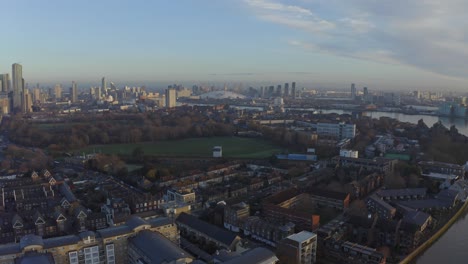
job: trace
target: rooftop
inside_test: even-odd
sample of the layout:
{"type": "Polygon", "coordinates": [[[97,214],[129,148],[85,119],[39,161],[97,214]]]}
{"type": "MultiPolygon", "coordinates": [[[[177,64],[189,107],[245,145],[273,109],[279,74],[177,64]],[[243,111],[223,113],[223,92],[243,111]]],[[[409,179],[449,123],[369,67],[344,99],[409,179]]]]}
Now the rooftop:
{"type": "Polygon", "coordinates": [[[226,261],[222,263],[231,264],[249,264],[266,263],[268,260],[270,264],[271,262],[270,260],[274,259],[277,261],[278,259],[275,254],[271,251],[263,247],[258,247],[251,250],[247,251],[243,253],[239,256],[227,261],[226,261]]]}
{"type": "Polygon", "coordinates": [[[135,247],[151,260],[151,263],[169,263],[185,258],[192,258],[192,256],[188,253],[183,250],[162,235],[157,232],[153,232],[148,230],[143,230],[137,234],[134,238],[129,239],[129,243],[133,244],[135,247]]]}
{"type": "Polygon", "coordinates": [[[428,214],[420,211],[409,211],[411,212],[407,212],[404,216],[403,221],[413,224],[416,224],[417,226],[421,226],[426,223],[429,218],[432,217],[428,214]]]}
{"type": "Polygon", "coordinates": [[[376,192],[377,195],[381,197],[386,197],[405,196],[425,196],[427,192],[427,188],[408,188],[404,189],[383,189],[376,192]]]}
{"type": "Polygon", "coordinates": [[[320,197],[325,197],[337,200],[345,200],[349,195],[348,193],[332,191],[314,188],[310,190],[310,193],[313,195],[322,196],[320,197]]]}
{"type": "Polygon", "coordinates": [[[213,225],[201,220],[194,216],[186,213],[181,213],[178,217],[176,221],[179,223],[183,224],[192,228],[212,238],[229,246],[237,239],[237,235],[228,231],[213,225]]]}
{"type": "Polygon", "coordinates": [[[15,263],[18,264],[54,264],[55,262],[53,257],[51,253],[40,254],[36,253],[28,253],[23,256],[16,259],[15,258],[15,263]]]}
{"type": "Polygon", "coordinates": [[[381,206],[388,210],[394,210],[395,208],[391,206],[391,205],[384,201],[374,194],[375,195],[371,195],[368,199],[373,201],[377,203],[381,206]]]}
{"type": "Polygon", "coordinates": [[[294,241],[300,242],[300,243],[304,241],[312,238],[316,236],[316,234],[308,231],[301,231],[301,232],[288,236],[287,238],[294,241]]]}

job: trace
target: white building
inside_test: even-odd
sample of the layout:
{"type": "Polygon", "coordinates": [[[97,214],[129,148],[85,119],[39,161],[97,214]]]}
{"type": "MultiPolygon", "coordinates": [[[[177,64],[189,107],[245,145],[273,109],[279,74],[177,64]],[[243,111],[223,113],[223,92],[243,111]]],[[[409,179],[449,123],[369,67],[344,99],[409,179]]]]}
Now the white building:
{"type": "Polygon", "coordinates": [[[314,233],[306,231],[301,231],[301,232],[291,235],[284,239],[279,242],[277,250],[277,255],[281,263],[316,263],[317,239],[317,235],[314,233]]]}
{"type": "Polygon", "coordinates": [[[165,98],[166,104],[166,108],[171,108],[176,107],[176,90],[172,88],[170,88],[166,90],[165,98]]]}
{"type": "Polygon", "coordinates": [[[349,150],[345,149],[341,149],[340,152],[340,157],[357,158],[358,158],[358,151],[349,150]]]}
{"type": "Polygon", "coordinates": [[[334,137],[341,140],[347,138],[351,139],[355,137],[356,135],[356,125],[354,124],[347,124],[343,122],[339,123],[317,123],[317,134],[320,136],[329,136],[334,137]]]}
{"type": "Polygon", "coordinates": [[[216,158],[221,158],[222,156],[222,146],[216,146],[214,147],[213,148],[213,157],[216,158]]]}

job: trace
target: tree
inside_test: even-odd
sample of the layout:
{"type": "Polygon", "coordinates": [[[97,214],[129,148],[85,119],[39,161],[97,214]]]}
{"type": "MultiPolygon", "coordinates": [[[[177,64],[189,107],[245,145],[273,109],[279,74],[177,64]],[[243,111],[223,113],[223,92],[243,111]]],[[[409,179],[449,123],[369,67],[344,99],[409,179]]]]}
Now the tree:
{"type": "Polygon", "coordinates": [[[145,153],[144,152],[143,148],[140,146],[136,146],[138,147],[135,147],[132,153],[133,157],[138,160],[142,161],[143,158],[145,153]]]}
{"type": "Polygon", "coordinates": [[[155,169],[150,169],[146,174],[146,178],[152,182],[156,181],[157,177],[157,170],[155,169]]]}

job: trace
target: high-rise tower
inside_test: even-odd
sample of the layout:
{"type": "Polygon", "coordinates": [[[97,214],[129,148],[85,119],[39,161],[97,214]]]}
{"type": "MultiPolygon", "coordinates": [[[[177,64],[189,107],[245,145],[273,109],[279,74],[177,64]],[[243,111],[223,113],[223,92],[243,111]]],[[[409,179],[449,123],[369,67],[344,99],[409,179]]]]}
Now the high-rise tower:
{"type": "Polygon", "coordinates": [[[168,88],[167,90],[166,88],[166,93],[165,97],[166,103],[166,108],[171,108],[176,107],[176,90],[172,88],[168,88]]]}
{"type": "Polygon", "coordinates": [[[356,99],[356,90],[355,85],[353,82],[351,85],[351,99],[354,100],[356,99]]]}
{"type": "Polygon", "coordinates": [[[284,86],[284,96],[288,97],[289,95],[289,83],[285,83],[284,86]]]}
{"type": "Polygon", "coordinates": [[[296,97],[296,83],[294,82],[292,82],[291,92],[291,96],[294,100],[296,97]]]}
{"type": "Polygon", "coordinates": [[[72,85],[70,89],[70,98],[72,103],[76,103],[77,101],[77,83],[74,81],[72,81],[72,85]]]}
{"type": "Polygon", "coordinates": [[[24,89],[23,84],[22,69],[22,65],[18,64],[19,63],[14,63],[12,66],[12,78],[13,98],[13,108],[18,109],[23,109],[22,106],[22,94],[24,89]]]}
{"type": "Polygon", "coordinates": [[[56,84],[54,88],[55,99],[58,101],[60,101],[62,98],[62,88],[61,84],[56,84]]]}
{"type": "Polygon", "coordinates": [[[102,81],[101,90],[102,92],[100,93],[105,94],[106,94],[107,90],[106,91],[107,86],[105,77],[102,77],[102,78],[101,82],[102,81]]]}
{"type": "Polygon", "coordinates": [[[5,73],[7,74],[0,74],[0,81],[2,85],[0,86],[2,86],[2,90],[0,91],[8,93],[10,89],[9,84],[10,80],[9,79],[9,74],[5,73]]]}

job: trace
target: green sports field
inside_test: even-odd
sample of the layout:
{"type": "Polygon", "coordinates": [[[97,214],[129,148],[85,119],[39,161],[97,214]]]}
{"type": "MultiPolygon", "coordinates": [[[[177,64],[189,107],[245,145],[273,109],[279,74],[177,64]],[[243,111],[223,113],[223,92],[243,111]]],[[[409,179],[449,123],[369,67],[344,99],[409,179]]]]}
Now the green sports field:
{"type": "Polygon", "coordinates": [[[223,153],[223,157],[242,158],[266,158],[276,153],[280,152],[280,148],[265,140],[253,138],[229,137],[211,137],[209,138],[192,138],[188,139],[141,143],[123,144],[99,145],[90,146],[84,149],[78,150],[81,152],[91,153],[118,154],[131,154],[136,147],[140,146],[146,155],[165,156],[184,156],[211,157],[213,146],[222,146],[223,153]]]}

